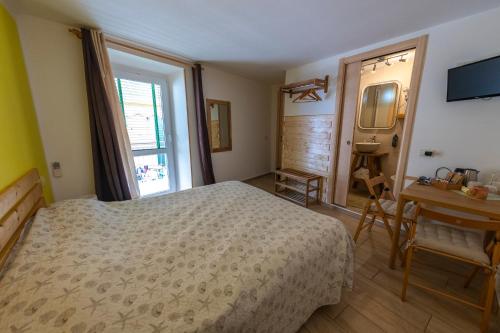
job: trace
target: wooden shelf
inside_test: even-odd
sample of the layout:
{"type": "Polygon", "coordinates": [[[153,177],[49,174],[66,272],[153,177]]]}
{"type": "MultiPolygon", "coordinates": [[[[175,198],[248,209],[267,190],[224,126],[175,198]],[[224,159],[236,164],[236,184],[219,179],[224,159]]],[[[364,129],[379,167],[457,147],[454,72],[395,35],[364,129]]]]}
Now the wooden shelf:
{"type": "Polygon", "coordinates": [[[329,76],[327,74],[324,79],[315,78],[313,79],[291,83],[281,87],[281,92],[289,95],[291,99],[296,93],[301,95],[297,97],[292,102],[309,102],[322,101],[321,97],[317,93],[317,91],[322,91],[326,94],[328,91],[329,76]]]}
{"type": "MultiPolygon", "coordinates": [[[[305,193],[307,189],[306,188],[306,184],[300,182],[295,180],[289,179],[290,180],[280,181],[276,181],[276,185],[303,193],[305,193]]],[[[310,193],[319,189],[317,186],[310,186],[309,191],[310,193]]]]}
{"type": "Polygon", "coordinates": [[[276,170],[274,187],[275,195],[299,204],[308,207],[310,201],[314,199],[317,203],[321,202],[322,180],[321,176],[294,169],[286,168],[287,169],[276,170]],[[310,194],[315,192],[315,196],[311,196],[310,194]]]}
{"type": "MultiPolygon", "coordinates": [[[[293,190],[283,190],[285,191],[275,192],[275,195],[280,197],[298,204],[304,206],[305,199],[305,195],[301,193],[297,192],[293,190]]],[[[309,196],[309,200],[314,200],[315,198],[309,196]]]]}
{"type": "Polygon", "coordinates": [[[312,180],[316,179],[321,176],[315,174],[309,173],[302,171],[294,169],[288,168],[284,168],[286,169],[279,169],[275,171],[275,173],[281,176],[282,176],[294,179],[300,181],[308,180],[312,180]]]}
{"type": "Polygon", "coordinates": [[[313,79],[292,83],[282,86],[281,91],[284,93],[292,94],[297,94],[312,89],[319,90],[323,90],[326,94],[328,91],[328,83],[329,77],[327,74],[324,79],[315,78],[313,79]]]}

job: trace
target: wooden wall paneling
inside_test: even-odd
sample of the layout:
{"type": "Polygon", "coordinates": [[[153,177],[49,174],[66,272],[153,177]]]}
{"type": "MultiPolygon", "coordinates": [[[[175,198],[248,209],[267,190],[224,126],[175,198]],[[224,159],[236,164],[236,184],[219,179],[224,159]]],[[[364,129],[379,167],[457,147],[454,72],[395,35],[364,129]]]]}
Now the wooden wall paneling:
{"type": "Polygon", "coordinates": [[[292,168],[320,175],[323,177],[323,190],[322,197],[323,201],[327,201],[328,197],[328,185],[331,180],[332,151],[331,141],[333,133],[333,129],[334,115],[311,115],[309,116],[286,116],[282,118],[282,144],[281,159],[283,168],[292,168]]]}

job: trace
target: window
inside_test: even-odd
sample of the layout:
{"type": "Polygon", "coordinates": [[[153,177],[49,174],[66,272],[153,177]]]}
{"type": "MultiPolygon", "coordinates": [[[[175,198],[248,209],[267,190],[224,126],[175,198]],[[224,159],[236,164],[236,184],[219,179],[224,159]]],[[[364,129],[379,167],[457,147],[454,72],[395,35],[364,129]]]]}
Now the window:
{"type": "Polygon", "coordinates": [[[170,116],[166,101],[167,90],[165,81],[128,74],[119,74],[115,79],[120,102],[126,125],[134,158],[136,174],[141,197],[153,194],[172,192],[176,190],[175,181],[175,169],[173,157],[172,141],[170,116]]]}

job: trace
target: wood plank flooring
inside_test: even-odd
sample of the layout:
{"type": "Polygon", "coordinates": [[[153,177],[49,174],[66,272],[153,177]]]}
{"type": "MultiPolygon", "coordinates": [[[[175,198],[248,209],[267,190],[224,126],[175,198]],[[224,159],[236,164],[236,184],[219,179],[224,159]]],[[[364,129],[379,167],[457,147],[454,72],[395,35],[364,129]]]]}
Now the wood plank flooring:
{"type": "MultiPolygon", "coordinates": [[[[402,282],[402,269],[398,267],[395,271],[388,268],[390,244],[386,231],[381,227],[374,227],[371,232],[363,231],[358,241],[355,254],[355,277],[353,290],[344,292],[341,302],[337,305],[325,306],[317,310],[302,327],[299,333],[362,332],[366,333],[377,332],[430,332],[434,333],[457,332],[479,332],[481,312],[472,308],[425,292],[410,286],[406,303],[399,300],[402,282]]],[[[482,275],[476,277],[468,290],[462,287],[466,274],[470,272],[470,267],[424,253],[418,253],[410,278],[461,295],[465,295],[475,300],[479,299],[483,279],[482,275]]],[[[342,221],[350,233],[354,233],[358,220],[338,209],[315,205],[310,208],[324,214],[332,216],[342,221]]],[[[272,174],[246,181],[247,183],[272,193],[274,179],[272,174]]],[[[491,322],[489,332],[500,332],[499,315],[494,313],[491,322]]]]}

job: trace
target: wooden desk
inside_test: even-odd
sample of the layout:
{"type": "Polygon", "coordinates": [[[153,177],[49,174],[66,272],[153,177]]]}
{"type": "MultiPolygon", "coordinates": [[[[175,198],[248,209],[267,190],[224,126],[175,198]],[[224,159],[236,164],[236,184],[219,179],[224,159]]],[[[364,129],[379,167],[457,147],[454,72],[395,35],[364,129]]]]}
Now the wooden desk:
{"type": "Polygon", "coordinates": [[[420,185],[415,182],[403,190],[399,195],[395,223],[394,235],[389,264],[390,268],[394,268],[399,244],[399,240],[403,213],[403,209],[406,203],[410,201],[415,201],[418,203],[422,203],[477,215],[487,217],[491,219],[500,220],[500,201],[493,201],[472,199],[454,192],[440,189],[430,186],[420,185]]]}

